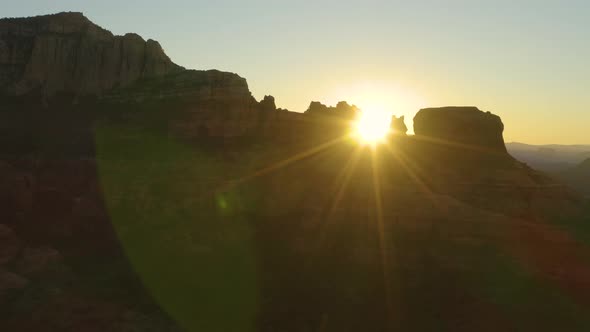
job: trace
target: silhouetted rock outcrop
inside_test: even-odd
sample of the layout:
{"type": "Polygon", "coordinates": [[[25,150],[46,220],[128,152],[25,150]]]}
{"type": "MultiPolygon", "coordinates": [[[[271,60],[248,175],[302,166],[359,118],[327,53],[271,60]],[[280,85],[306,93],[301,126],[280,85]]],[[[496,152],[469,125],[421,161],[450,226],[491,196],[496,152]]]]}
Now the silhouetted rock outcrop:
{"type": "Polygon", "coordinates": [[[260,101],[259,106],[261,111],[266,112],[270,112],[275,111],[277,110],[275,102],[275,98],[273,96],[267,95],[268,96],[264,96],[263,100],[260,101]]]}
{"type": "Polygon", "coordinates": [[[505,146],[502,134],[504,127],[500,117],[489,112],[480,111],[477,107],[443,107],[439,108],[426,108],[419,111],[414,118],[414,131],[416,135],[427,137],[451,143],[455,143],[497,151],[506,152],[505,146]]]}
{"type": "Polygon", "coordinates": [[[403,116],[398,117],[394,115],[393,115],[391,120],[390,129],[391,129],[393,133],[397,134],[406,135],[408,130],[406,125],[405,122],[405,116],[401,115],[403,116]]]}
{"type": "Polygon", "coordinates": [[[38,92],[45,96],[50,96],[60,92],[79,94],[98,94],[118,86],[126,86],[142,78],[160,76],[183,69],[174,64],[163,51],[159,43],[153,40],[146,41],[136,34],[127,34],[123,36],[117,36],[93,23],[80,13],[58,13],[60,14],[24,18],[0,19],[0,92],[7,94],[21,95],[33,92],[38,92]]]}
{"type": "Polygon", "coordinates": [[[327,106],[317,101],[312,101],[309,106],[305,113],[311,115],[331,116],[335,116],[350,119],[354,118],[360,110],[356,105],[350,105],[345,101],[339,101],[335,107],[331,106],[327,106]]]}

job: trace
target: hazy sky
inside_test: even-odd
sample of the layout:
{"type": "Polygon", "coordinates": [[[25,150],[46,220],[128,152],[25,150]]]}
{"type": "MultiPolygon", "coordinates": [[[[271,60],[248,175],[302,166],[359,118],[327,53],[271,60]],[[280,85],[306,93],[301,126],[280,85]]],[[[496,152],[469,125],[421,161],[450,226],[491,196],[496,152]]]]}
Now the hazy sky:
{"type": "Polygon", "coordinates": [[[81,11],[97,24],[117,34],[133,32],[159,41],[173,61],[188,68],[201,69],[213,68],[235,72],[246,78],[255,97],[259,99],[267,93],[275,96],[278,106],[303,112],[312,99],[335,105],[338,100],[348,100],[362,107],[380,109],[411,118],[421,106],[473,105],[501,116],[505,123],[505,140],[532,143],[590,143],[590,1],[349,1],[260,1],[132,0],[83,1],[79,0],[0,0],[1,16],[28,16],[65,11],[81,11]]]}

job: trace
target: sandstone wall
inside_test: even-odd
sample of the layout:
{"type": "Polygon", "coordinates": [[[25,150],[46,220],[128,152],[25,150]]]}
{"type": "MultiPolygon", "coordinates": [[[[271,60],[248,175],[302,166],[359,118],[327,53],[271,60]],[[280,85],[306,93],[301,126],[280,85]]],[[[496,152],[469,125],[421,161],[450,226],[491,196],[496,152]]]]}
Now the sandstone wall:
{"type": "Polygon", "coordinates": [[[62,92],[81,94],[98,94],[118,86],[126,86],[141,78],[160,76],[183,69],[171,61],[164,52],[158,42],[151,40],[146,41],[136,34],[127,34],[123,36],[116,36],[91,22],[80,13],[59,13],[59,14],[25,18],[0,19],[0,92],[11,95],[21,95],[36,91],[47,97],[62,92]]]}

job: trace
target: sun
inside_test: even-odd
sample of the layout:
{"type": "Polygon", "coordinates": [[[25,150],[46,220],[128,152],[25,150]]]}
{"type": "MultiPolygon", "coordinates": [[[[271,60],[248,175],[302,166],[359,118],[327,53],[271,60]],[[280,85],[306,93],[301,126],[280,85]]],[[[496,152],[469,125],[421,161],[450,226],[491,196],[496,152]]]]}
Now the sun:
{"type": "Polygon", "coordinates": [[[387,113],[376,110],[369,109],[365,111],[362,111],[353,126],[354,134],[360,143],[370,145],[375,145],[380,142],[384,141],[390,132],[390,120],[387,113]]]}

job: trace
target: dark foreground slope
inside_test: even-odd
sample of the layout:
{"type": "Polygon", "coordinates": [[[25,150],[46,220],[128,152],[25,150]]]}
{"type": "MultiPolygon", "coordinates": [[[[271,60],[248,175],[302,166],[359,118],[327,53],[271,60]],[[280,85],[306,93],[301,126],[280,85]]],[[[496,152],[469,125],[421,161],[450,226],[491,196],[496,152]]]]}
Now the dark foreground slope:
{"type": "Polygon", "coordinates": [[[590,306],[589,215],[585,201],[566,187],[513,159],[504,150],[501,119],[473,108],[422,109],[415,118],[417,136],[394,135],[376,149],[360,145],[347,134],[354,108],[342,103],[333,109],[315,104],[306,115],[277,110],[272,96],[258,102],[250,96],[245,80],[234,74],[212,71],[181,71],[156,77],[141,78],[127,86],[106,91],[99,96],[76,91],[33,99],[13,95],[2,99],[0,129],[0,329],[10,331],[442,331],[587,331],[590,306]]]}
{"type": "Polygon", "coordinates": [[[18,240],[2,243],[5,253],[2,325],[14,330],[45,330],[48,324],[58,331],[140,329],[299,331],[324,329],[329,331],[432,330],[586,330],[589,302],[588,221],[581,218],[583,202],[566,188],[501,153],[492,152],[480,146],[439,140],[436,136],[395,137],[373,150],[347,138],[317,139],[303,137],[295,141],[251,137],[243,141],[221,140],[188,140],[169,130],[164,117],[155,116],[159,124],[132,116],[123,120],[104,120],[93,127],[94,155],[81,158],[74,155],[5,156],[2,165],[2,219],[18,240]]]}

